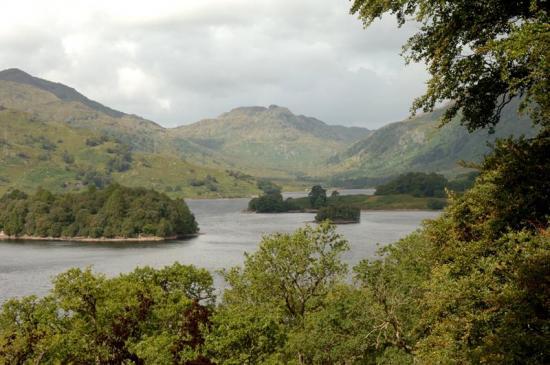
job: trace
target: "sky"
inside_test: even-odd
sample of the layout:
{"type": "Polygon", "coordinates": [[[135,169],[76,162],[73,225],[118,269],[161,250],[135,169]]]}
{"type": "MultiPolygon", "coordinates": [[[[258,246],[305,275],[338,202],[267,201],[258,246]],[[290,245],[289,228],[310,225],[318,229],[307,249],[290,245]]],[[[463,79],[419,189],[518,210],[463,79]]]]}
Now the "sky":
{"type": "Polygon", "coordinates": [[[58,0],[40,1],[19,0],[3,2],[0,14],[0,69],[17,67],[35,76],[70,85],[90,98],[118,110],[150,119],[168,128],[217,116],[236,107],[273,104],[287,107],[295,113],[315,117],[331,124],[362,126],[372,129],[407,117],[412,100],[424,92],[427,75],[424,64],[406,65],[400,54],[402,45],[415,30],[414,24],[398,28],[394,17],[383,17],[366,30],[356,17],[349,14],[350,2],[346,0],[128,0],[58,0]]]}

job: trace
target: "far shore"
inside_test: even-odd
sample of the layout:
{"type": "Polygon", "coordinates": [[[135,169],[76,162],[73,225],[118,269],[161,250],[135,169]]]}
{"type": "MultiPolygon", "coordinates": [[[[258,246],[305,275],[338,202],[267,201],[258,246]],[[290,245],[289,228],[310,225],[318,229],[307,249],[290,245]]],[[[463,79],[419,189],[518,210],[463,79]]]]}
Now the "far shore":
{"type": "Polygon", "coordinates": [[[103,242],[108,243],[121,242],[159,242],[195,237],[200,233],[164,237],[156,236],[123,237],[114,237],[110,238],[104,237],[100,237],[96,238],[92,237],[69,237],[65,236],[57,237],[50,237],[52,236],[45,237],[26,235],[17,236],[5,234],[3,231],[0,231],[0,240],[34,241],[71,241],[97,243],[103,242]]]}

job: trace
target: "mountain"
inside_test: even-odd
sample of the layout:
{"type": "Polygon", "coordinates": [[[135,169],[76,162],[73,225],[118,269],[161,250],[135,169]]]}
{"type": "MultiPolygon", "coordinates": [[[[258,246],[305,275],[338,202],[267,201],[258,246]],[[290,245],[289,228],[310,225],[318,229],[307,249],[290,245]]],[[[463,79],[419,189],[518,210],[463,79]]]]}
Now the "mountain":
{"type": "MultiPolygon", "coordinates": [[[[21,71],[11,69],[0,73],[0,194],[13,186],[30,191],[39,186],[55,191],[77,190],[91,184],[100,185],[113,180],[130,186],[144,186],[166,191],[175,196],[199,197],[238,196],[250,195],[257,192],[254,178],[245,174],[227,170],[225,165],[219,167],[213,162],[207,165],[196,162],[191,154],[189,158],[173,145],[167,130],[155,123],[139,117],[119,112],[92,101],[66,86],[35,78],[21,71]]],[[[208,155],[201,148],[190,143],[189,147],[196,154],[208,155]]]]}
{"type": "Polygon", "coordinates": [[[500,123],[495,128],[495,133],[491,134],[489,129],[483,129],[470,133],[460,123],[459,116],[439,129],[445,107],[404,121],[389,124],[375,131],[365,138],[355,143],[343,152],[336,155],[329,159],[329,171],[336,172],[336,176],[340,178],[348,178],[371,177],[375,178],[386,177],[409,171],[440,172],[452,175],[464,170],[456,163],[461,160],[473,162],[479,162],[490,149],[489,145],[499,138],[524,135],[529,137],[536,135],[536,129],[528,118],[517,113],[519,103],[515,102],[506,107],[503,111],[500,123]]]}
{"type": "Polygon", "coordinates": [[[78,92],[74,89],[60,83],[56,83],[29,75],[23,71],[15,68],[0,71],[0,80],[11,81],[16,83],[29,85],[34,87],[51,93],[61,100],[71,102],[77,102],[87,106],[92,109],[112,117],[119,118],[123,117],[126,114],[107,107],[97,102],[91,100],[78,92]]]}
{"type": "Polygon", "coordinates": [[[240,107],[223,114],[217,118],[204,120],[174,129],[173,134],[216,152],[226,161],[236,163],[243,169],[253,171],[269,170],[283,174],[298,175],[319,173],[319,169],[326,159],[338,152],[343,151],[353,143],[371,134],[368,129],[355,127],[332,126],[314,118],[294,114],[287,108],[272,105],[268,107],[240,107]]]}
{"type": "Polygon", "coordinates": [[[498,137],[524,134],[530,137],[536,133],[530,122],[516,113],[517,103],[505,109],[501,123],[497,125],[495,134],[489,135],[486,129],[469,134],[457,118],[443,128],[438,128],[444,109],[392,124],[374,131],[354,127],[332,126],[314,118],[294,114],[286,108],[273,105],[269,107],[240,107],[214,118],[181,127],[168,129],[141,117],[120,112],[89,99],[68,86],[37,78],[17,69],[0,71],[0,193],[12,187],[32,190],[40,185],[54,191],[79,189],[87,185],[115,181],[131,186],[144,186],[166,191],[173,195],[190,197],[243,196],[257,193],[256,178],[265,177],[276,179],[287,187],[311,183],[309,177],[315,180],[335,180],[374,178],[381,179],[409,171],[436,171],[452,175],[461,171],[456,160],[479,161],[489,149],[487,143],[498,137]]]}
{"type": "Polygon", "coordinates": [[[16,69],[0,71],[0,106],[28,113],[31,118],[47,122],[56,121],[74,128],[90,130],[114,138],[140,152],[174,155],[190,163],[219,170],[233,170],[256,176],[290,179],[303,174],[317,175],[319,166],[329,157],[342,151],[354,142],[368,135],[371,131],[355,127],[330,126],[314,118],[292,114],[288,109],[275,106],[237,108],[216,118],[173,129],[166,129],[155,123],[137,116],[120,112],[91,100],[70,87],[38,78],[16,69]]]}

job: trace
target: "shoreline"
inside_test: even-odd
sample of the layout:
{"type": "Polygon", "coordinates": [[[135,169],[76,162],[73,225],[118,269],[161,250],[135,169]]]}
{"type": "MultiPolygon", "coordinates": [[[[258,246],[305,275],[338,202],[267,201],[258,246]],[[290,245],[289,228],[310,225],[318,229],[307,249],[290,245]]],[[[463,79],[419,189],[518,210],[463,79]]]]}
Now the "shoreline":
{"type": "Polygon", "coordinates": [[[163,237],[157,236],[143,236],[130,238],[122,237],[112,237],[114,238],[100,237],[96,238],[90,237],[67,237],[63,236],[59,237],[45,237],[25,235],[17,236],[7,235],[2,231],[0,231],[0,241],[45,241],[74,242],[104,243],[118,243],[145,242],[143,243],[152,242],[162,242],[195,237],[199,235],[199,233],[163,237]]]}
{"type": "MultiPolygon", "coordinates": [[[[432,209],[410,208],[394,208],[396,209],[388,208],[375,208],[377,209],[369,208],[360,208],[361,212],[407,212],[411,211],[425,212],[423,211],[432,212],[440,212],[445,209],[432,209]]],[[[301,210],[293,210],[282,212],[257,212],[246,209],[242,211],[243,213],[258,214],[285,214],[308,213],[313,214],[318,213],[318,210],[313,209],[301,210]]]]}

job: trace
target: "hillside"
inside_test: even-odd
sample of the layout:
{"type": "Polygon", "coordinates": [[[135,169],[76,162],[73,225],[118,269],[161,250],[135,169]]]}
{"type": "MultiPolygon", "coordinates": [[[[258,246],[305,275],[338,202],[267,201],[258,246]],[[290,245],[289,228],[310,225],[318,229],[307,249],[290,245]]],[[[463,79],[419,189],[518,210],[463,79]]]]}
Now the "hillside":
{"type": "Polygon", "coordinates": [[[13,68],[1,71],[0,72],[0,80],[16,82],[16,83],[29,85],[34,87],[51,93],[61,100],[77,102],[85,105],[92,109],[103,113],[113,117],[120,118],[126,115],[119,111],[107,107],[86,97],[78,92],[74,89],[60,83],[56,83],[32,76],[18,69],[13,68]]]}
{"type": "Polygon", "coordinates": [[[13,186],[30,192],[40,186],[56,192],[81,189],[90,184],[99,185],[114,181],[130,186],[150,187],[167,192],[171,195],[191,197],[247,196],[257,192],[254,178],[209,165],[202,165],[185,158],[171,145],[165,129],[155,123],[130,115],[122,113],[113,116],[111,112],[107,114],[93,102],[89,105],[77,99],[80,94],[68,87],[38,79],[34,81],[32,77],[20,71],[11,71],[0,73],[4,79],[9,78],[19,81],[0,80],[0,183],[0,194],[13,186]],[[61,89],[72,95],[62,99],[52,92],[45,89],[53,84],[59,94],[61,89]]]}
{"type": "Polygon", "coordinates": [[[496,128],[494,134],[490,134],[486,128],[470,134],[459,122],[459,118],[455,118],[452,122],[438,129],[444,109],[440,109],[403,121],[389,124],[375,131],[370,135],[354,144],[345,151],[332,157],[329,161],[330,171],[335,171],[339,178],[373,177],[377,178],[390,176],[409,171],[440,172],[450,175],[454,175],[463,170],[457,163],[461,160],[475,162],[479,162],[490,149],[489,145],[499,138],[524,135],[532,136],[537,132],[528,119],[517,114],[517,103],[506,108],[503,112],[502,120],[496,128]]]}
{"type": "Polygon", "coordinates": [[[21,70],[10,69],[0,72],[0,105],[12,109],[27,112],[34,118],[49,122],[53,121],[62,122],[69,126],[100,131],[118,139],[138,150],[152,151],[164,136],[165,129],[155,123],[136,116],[123,113],[106,107],[85,97],[73,89],[61,84],[54,83],[31,76],[21,70]]]}
{"type": "Polygon", "coordinates": [[[294,114],[286,108],[273,105],[269,107],[239,107],[215,118],[176,128],[168,129],[141,117],[117,111],[89,99],[68,86],[36,78],[15,68],[0,72],[0,146],[1,150],[0,192],[14,186],[30,190],[40,185],[54,191],[82,188],[90,179],[116,181],[126,185],[152,187],[177,195],[192,197],[241,196],[257,193],[255,177],[277,178],[287,189],[294,189],[308,177],[337,181],[371,178],[371,182],[409,171],[442,172],[452,176],[462,171],[457,164],[457,160],[478,161],[489,149],[486,144],[498,137],[535,133],[529,121],[514,112],[516,106],[505,109],[502,121],[492,136],[485,129],[470,134],[456,120],[442,128],[437,128],[443,110],[439,110],[408,120],[390,124],[375,131],[354,127],[332,126],[314,118],[294,114]]]}
{"type": "Polygon", "coordinates": [[[267,108],[259,107],[237,108],[215,119],[205,120],[186,127],[167,129],[155,123],[137,116],[120,112],[102,105],[87,98],[74,89],[64,85],[37,78],[17,69],[0,71],[0,105],[11,110],[25,112],[29,118],[50,124],[54,123],[107,136],[129,146],[135,152],[167,156],[195,165],[215,170],[230,170],[261,177],[280,178],[285,185],[292,184],[296,176],[317,174],[319,168],[328,157],[349,147],[352,143],[369,134],[367,129],[330,126],[316,119],[292,114],[288,109],[274,106],[267,108]]]}
{"type": "Polygon", "coordinates": [[[218,153],[229,162],[237,162],[241,168],[253,171],[260,169],[269,169],[297,176],[305,174],[316,174],[324,161],[336,152],[343,151],[353,143],[369,135],[370,131],[365,128],[332,126],[314,118],[294,114],[286,108],[273,105],[269,107],[245,107],[237,108],[214,119],[208,119],[189,125],[176,128],[174,134],[218,153]]]}

